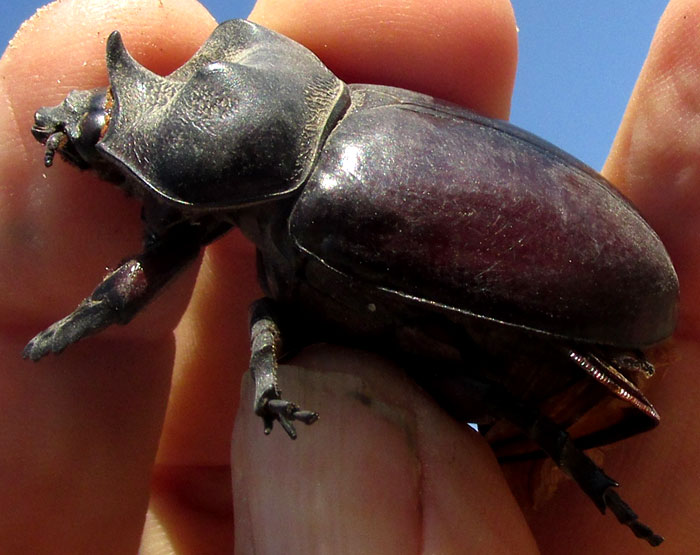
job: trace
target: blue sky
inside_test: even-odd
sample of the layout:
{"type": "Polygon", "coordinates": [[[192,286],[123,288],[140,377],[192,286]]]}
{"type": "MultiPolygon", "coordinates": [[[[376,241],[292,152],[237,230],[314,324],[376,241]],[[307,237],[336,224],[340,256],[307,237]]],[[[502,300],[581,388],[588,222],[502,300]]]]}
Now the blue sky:
{"type": "MultiPolygon", "coordinates": [[[[511,121],[563,148],[598,170],[605,160],[629,96],[645,57],[658,20],[666,5],[666,0],[637,0],[633,3],[607,0],[589,0],[582,2],[555,0],[513,0],[519,27],[520,61],[513,101],[511,121]]],[[[30,16],[44,2],[33,0],[3,0],[0,9],[0,43],[4,47],[22,21],[30,16]]],[[[254,0],[205,0],[204,3],[218,20],[247,16],[254,0]]]]}

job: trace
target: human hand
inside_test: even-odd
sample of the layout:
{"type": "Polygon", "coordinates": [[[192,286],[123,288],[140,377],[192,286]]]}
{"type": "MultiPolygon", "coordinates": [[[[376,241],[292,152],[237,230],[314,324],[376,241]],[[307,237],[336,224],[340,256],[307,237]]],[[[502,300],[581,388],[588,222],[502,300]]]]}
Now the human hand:
{"type": "MultiPolygon", "coordinates": [[[[101,7],[93,1],[55,4],[21,31],[0,64],[5,100],[1,121],[3,171],[0,252],[5,263],[2,277],[3,359],[7,363],[0,382],[2,421],[0,472],[2,507],[12,507],[0,520],[0,544],[10,550],[122,553],[136,550],[147,502],[151,501],[142,551],[154,550],[160,542],[182,552],[231,552],[233,526],[228,452],[240,378],[247,365],[246,305],[258,295],[253,250],[235,233],[207,248],[189,306],[187,302],[196,271],[185,274],[128,327],[109,330],[35,366],[18,359],[23,345],[33,333],[72,308],[98,282],[105,267],[140,249],[139,205],[103,183],[60,162],[48,172],[41,164],[43,151],[28,134],[35,108],[60,102],[70,89],[105,85],[103,41],[111,30],[119,29],[135,58],[154,71],[167,72],[181,65],[208,36],[216,23],[194,2],[101,7]],[[186,308],[173,340],[170,331],[186,308]]],[[[402,552],[535,552],[534,534],[543,551],[622,552],[640,549],[632,536],[609,516],[604,521],[584,496],[566,486],[538,513],[517,507],[493,455],[478,435],[453,422],[393,367],[373,356],[328,347],[312,349],[293,362],[306,370],[281,369],[284,395],[320,412],[323,418],[292,443],[277,428],[270,439],[262,436],[262,424],[253,414],[250,386],[236,420],[233,465],[237,546],[241,552],[402,552]]],[[[506,2],[432,3],[430,13],[419,3],[398,13],[393,5],[269,1],[259,3],[251,18],[308,45],[344,80],[381,82],[425,92],[459,102],[493,117],[507,117],[515,61],[515,25],[506,2]],[[424,18],[434,18],[429,36],[424,18]]],[[[693,206],[684,183],[692,183],[693,142],[679,132],[687,130],[693,104],[673,103],[677,116],[661,118],[649,103],[660,97],[658,75],[681,75],[686,101],[693,96],[691,23],[679,17],[671,20],[657,45],[659,57],[640,84],[618,139],[616,152],[606,168],[663,236],[678,267],[686,306],[692,307],[693,245],[679,239],[693,223],[693,206]],[[655,135],[639,143],[637,122],[652,126],[655,135]],[[672,28],[685,28],[688,35],[674,46],[672,28]],[[664,160],[669,153],[688,152],[685,159],[664,160]]],[[[693,383],[687,370],[694,350],[692,313],[684,311],[669,376],[649,393],[665,419],[662,429],[606,450],[605,468],[624,485],[623,494],[644,519],[677,545],[695,545],[687,522],[694,522],[693,472],[675,472],[677,484],[648,479],[695,461],[692,441],[672,430],[693,425],[693,383]]],[[[699,9],[687,7],[688,20],[697,21],[699,9]]]]}

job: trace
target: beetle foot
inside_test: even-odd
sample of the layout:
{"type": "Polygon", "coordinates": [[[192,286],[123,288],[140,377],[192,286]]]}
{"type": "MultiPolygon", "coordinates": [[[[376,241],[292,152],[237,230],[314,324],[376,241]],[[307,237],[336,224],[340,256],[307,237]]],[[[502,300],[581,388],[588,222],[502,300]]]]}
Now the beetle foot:
{"type": "Polygon", "coordinates": [[[103,302],[90,299],[86,299],[71,314],[56,322],[46,329],[38,334],[28,342],[23,351],[23,357],[36,361],[51,352],[60,353],[69,345],[88,335],[95,333],[111,323],[109,307],[103,302]]]}
{"type": "Polygon", "coordinates": [[[285,400],[279,399],[268,399],[257,413],[262,417],[265,425],[264,432],[268,436],[272,429],[274,421],[277,420],[292,440],[297,438],[297,434],[295,428],[291,421],[298,421],[308,425],[312,424],[318,420],[319,415],[315,412],[301,409],[295,404],[285,400]]]}
{"type": "Polygon", "coordinates": [[[653,532],[651,528],[645,524],[639,521],[637,515],[626,502],[624,502],[613,488],[608,488],[603,495],[603,499],[605,504],[613,513],[621,524],[628,526],[637,537],[646,540],[651,546],[658,546],[664,541],[663,537],[653,532]]]}

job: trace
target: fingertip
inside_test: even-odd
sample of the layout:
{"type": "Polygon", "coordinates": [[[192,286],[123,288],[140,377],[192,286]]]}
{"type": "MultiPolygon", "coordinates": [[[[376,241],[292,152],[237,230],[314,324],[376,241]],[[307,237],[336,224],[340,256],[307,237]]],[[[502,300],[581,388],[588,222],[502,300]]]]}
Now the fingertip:
{"type": "Polygon", "coordinates": [[[606,176],[629,197],[662,239],[676,268],[680,283],[681,298],[678,333],[688,337],[700,338],[700,316],[695,308],[700,295],[698,244],[691,239],[700,234],[700,221],[697,216],[700,211],[700,165],[698,161],[700,138],[696,125],[700,102],[700,36],[697,31],[700,21],[700,4],[691,0],[672,0],[666,9],[658,25],[646,60],[632,94],[604,170],[606,176]]]}
{"type": "Polygon", "coordinates": [[[285,34],[309,47],[335,72],[345,81],[386,84],[419,91],[465,105],[483,114],[504,119],[508,116],[517,59],[517,32],[512,6],[505,0],[483,0],[471,2],[440,0],[426,6],[425,2],[398,0],[383,2],[316,2],[312,0],[291,3],[278,0],[260,0],[251,14],[251,19],[285,34]]]}
{"type": "Polygon", "coordinates": [[[172,71],[185,62],[206,38],[216,24],[213,18],[200,3],[193,0],[176,0],[166,4],[154,0],[113,3],[109,0],[73,0],[64,2],[53,2],[41,8],[21,26],[11,41],[0,63],[0,72],[13,75],[14,88],[19,89],[29,80],[34,86],[29,90],[12,97],[16,110],[24,110],[31,114],[36,106],[62,100],[69,91],[76,88],[87,89],[105,85],[107,80],[104,58],[106,39],[112,31],[119,30],[132,54],[155,71],[172,71]]]}
{"type": "Polygon", "coordinates": [[[534,543],[490,450],[479,435],[451,419],[404,374],[375,355],[331,347],[313,347],[293,361],[301,366],[279,368],[284,397],[320,414],[320,420],[311,426],[297,425],[298,439],[293,442],[276,426],[269,438],[262,435],[263,424],[252,412],[254,387],[248,377],[245,381],[233,441],[234,499],[237,549],[241,552],[316,552],[321,545],[329,552],[386,553],[436,552],[449,553],[477,543],[484,552],[534,552],[534,543]]]}

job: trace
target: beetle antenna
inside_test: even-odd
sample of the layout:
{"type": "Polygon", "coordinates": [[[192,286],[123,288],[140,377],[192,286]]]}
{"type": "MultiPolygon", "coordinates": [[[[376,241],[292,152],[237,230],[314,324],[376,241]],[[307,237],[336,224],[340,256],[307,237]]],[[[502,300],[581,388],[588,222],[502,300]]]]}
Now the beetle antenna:
{"type": "Polygon", "coordinates": [[[44,158],[44,163],[46,167],[51,167],[56,153],[67,140],[67,137],[64,131],[59,131],[50,135],[45,144],[46,148],[44,158]]]}

